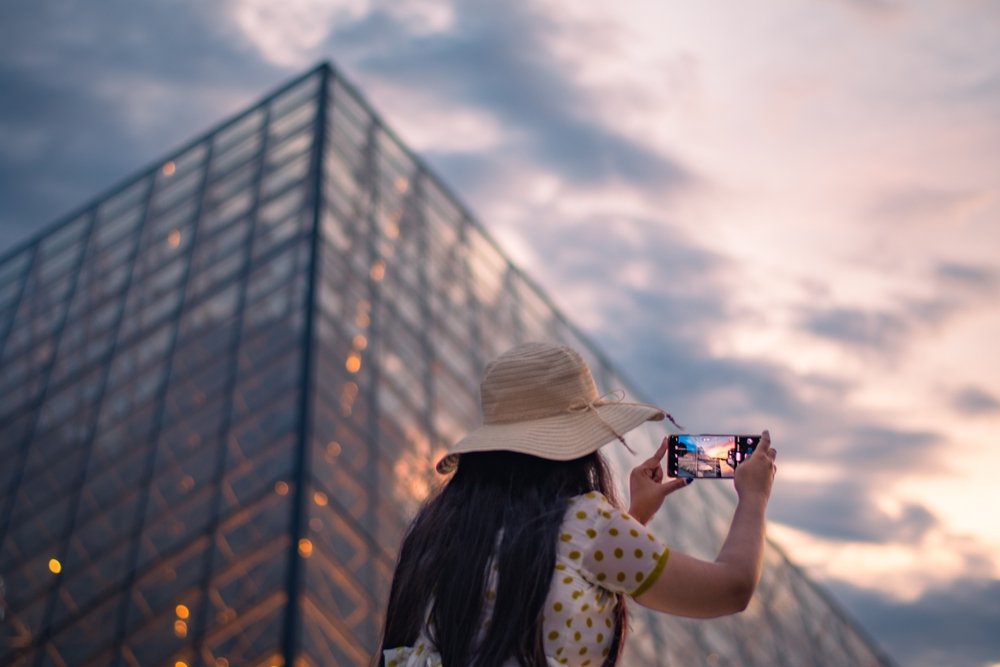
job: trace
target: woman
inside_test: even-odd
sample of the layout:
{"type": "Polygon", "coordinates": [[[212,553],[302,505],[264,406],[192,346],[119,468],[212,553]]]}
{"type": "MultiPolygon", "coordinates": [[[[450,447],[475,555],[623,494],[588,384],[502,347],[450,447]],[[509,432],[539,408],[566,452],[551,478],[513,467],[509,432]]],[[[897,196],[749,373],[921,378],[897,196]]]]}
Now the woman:
{"type": "Polygon", "coordinates": [[[626,445],[623,434],[649,420],[662,420],[666,414],[654,406],[600,398],[590,372],[580,355],[570,348],[533,342],[512,349],[489,364],[480,390],[484,425],[467,435],[437,465],[438,472],[456,474],[422,507],[404,539],[391,589],[379,658],[386,667],[495,667],[569,665],[584,667],[616,664],[624,644],[627,596],[649,609],[685,616],[708,618],[739,612],[747,606],[759,579],[763,555],[765,510],[773,479],[775,454],[766,430],[756,451],[737,468],[735,484],[739,500],[727,539],[714,562],[704,562],[667,548],[644,527],[670,493],[686,485],[683,480],[664,481],[660,464],[667,442],[630,474],[630,511],[620,510],[608,468],[597,449],[616,438],[626,445]]]}

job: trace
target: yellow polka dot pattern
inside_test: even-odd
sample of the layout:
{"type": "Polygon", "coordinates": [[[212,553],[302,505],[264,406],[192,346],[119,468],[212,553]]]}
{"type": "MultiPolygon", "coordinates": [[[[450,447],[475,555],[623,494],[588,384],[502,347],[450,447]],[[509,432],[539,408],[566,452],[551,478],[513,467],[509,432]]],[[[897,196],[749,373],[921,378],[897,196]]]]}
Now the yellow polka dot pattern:
{"type": "Polygon", "coordinates": [[[403,647],[390,649],[383,651],[386,667],[409,667],[413,665],[420,665],[420,667],[443,667],[440,656],[433,649],[429,640],[422,636],[415,647],[403,647]]]}
{"type": "Polygon", "coordinates": [[[655,580],[669,551],[640,522],[616,508],[600,493],[590,493],[573,499],[567,512],[560,534],[557,557],[557,575],[553,578],[544,612],[544,636],[545,653],[558,663],[578,667],[601,664],[592,656],[608,656],[613,637],[615,597],[609,593],[633,594],[637,588],[645,588],[655,580]]]}
{"type": "MultiPolygon", "coordinates": [[[[543,612],[543,643],[548,662],[578,667],[595,667],[609,654],[613,638],[615,597],[610,593],[640,594],[656,580],[669,556],[669,550],[637,520],[616,508],[601,494],[593,492],[572,499],[565,517],[557,545],[557,564],[543,612]]],[[[385,663],[394,667],[441,667],[441,660],[424,632],[414,646],[384,650],[385,663]]],[[[491,615],[495,599],[497,571],[493,566],[488,579],[485,609],[487,619],[491,615]]]]}

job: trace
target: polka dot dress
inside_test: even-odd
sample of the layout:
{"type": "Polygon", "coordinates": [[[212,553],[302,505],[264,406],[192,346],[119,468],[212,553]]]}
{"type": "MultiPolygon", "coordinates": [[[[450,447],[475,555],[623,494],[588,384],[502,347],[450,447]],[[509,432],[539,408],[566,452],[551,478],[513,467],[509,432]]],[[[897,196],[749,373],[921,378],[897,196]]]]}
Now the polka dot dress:
{"type": "Polygon", "coordinates": [[[614,629],[615,592],[635,597],[645,591],[659,575],[669,556],[669,550],[636,519],[616,508],[601,494],[593,492],[572,500],[560,533],[556,570],[544,611],[544,637],[546,654],[556,663],[584,667],[600,665],[609,653],[614,629]]]}
{"type": "MultiPolygon", "coordinates": [[[[608,655],[613,641],[615,593],[623,593],[635,597],[648,589],[660,574],[669,557],[669,550],[636,519],[613,506],[602,494],[592,492],[572,499],[560,531],[555,571],[544,609],[543,625],[544,647],[549,665],[568,665],[574,667],[598,667],[608,655]]],[[[392,667],[440,667],[441,661],[422,632],[416,646],[390,649],[384,652],[386,664],[392,667]]],[[[496,572],[491,567],[484,611],[486,619],[490,617],[496,593],[496,572]]]]}

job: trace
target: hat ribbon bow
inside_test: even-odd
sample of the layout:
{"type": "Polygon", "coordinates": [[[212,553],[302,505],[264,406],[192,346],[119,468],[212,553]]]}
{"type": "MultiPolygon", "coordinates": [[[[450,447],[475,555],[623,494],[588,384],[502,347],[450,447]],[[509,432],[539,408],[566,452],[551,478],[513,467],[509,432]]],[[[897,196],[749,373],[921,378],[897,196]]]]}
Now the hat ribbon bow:
{"type": "Polygon", "coordinates": [[[570,406],[566,411],[572,413],[578,413],[591,412],[606,428],[612,432],[631,454],[636,455],[636,453],[628,444],[620,433],[606,420],[598,412],[597,407],[610,404],[623,402],[625,393],[621,390],[617,390],[603,395],[584,403],[570,406]]]}

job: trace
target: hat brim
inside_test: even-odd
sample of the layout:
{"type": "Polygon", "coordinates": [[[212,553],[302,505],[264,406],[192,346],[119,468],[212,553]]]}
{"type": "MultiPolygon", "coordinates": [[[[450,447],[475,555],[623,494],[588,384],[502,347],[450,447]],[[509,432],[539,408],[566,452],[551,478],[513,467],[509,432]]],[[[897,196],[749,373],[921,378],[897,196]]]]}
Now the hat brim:
{"type": "Polygon", "coordinates": [[[435,466],[440,474],[448,474],[457,467],[459,457],[464,453],[495,451],[509,451],[528,454],[551,460],[566,461],[582,457],[595,451],[604,445],[647,421],[663,420],[666,412],[654,406],[640,403],[615,402],[597,406],[592,410],[574,411],[540,419],[485,425],[471,432],[456,444],[435,466]]]}

